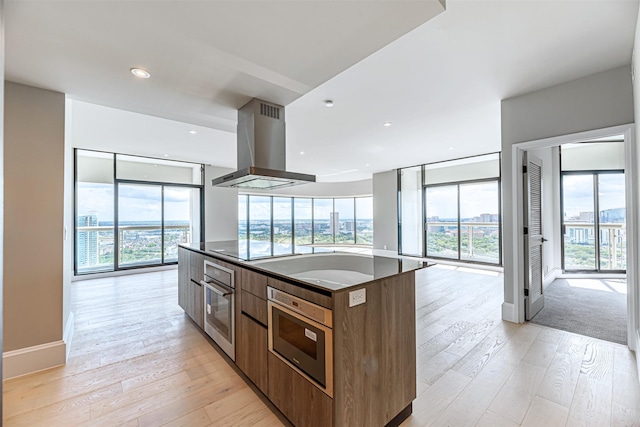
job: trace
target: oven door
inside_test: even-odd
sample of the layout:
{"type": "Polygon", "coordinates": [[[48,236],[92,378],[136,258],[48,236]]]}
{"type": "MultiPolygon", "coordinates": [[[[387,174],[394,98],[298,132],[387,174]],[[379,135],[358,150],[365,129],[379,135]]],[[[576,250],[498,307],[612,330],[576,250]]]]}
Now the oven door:
{"type": "Polygon", "coordinates": [[[332,330],[275,302],[269,301],[269,350],[279,358],[299,372],[332,398],[333,389],[332,336],[332,330]]]}
{"type": "Polygon", "coordinates": [[[208,278],[200,283],[203,284],[205,293],[204,304],[204,321],[205,331],[222,349],[231,359],[235,361],[234,331],[235,322],[234,307],[234,289],[222,284],[208,278]]]}

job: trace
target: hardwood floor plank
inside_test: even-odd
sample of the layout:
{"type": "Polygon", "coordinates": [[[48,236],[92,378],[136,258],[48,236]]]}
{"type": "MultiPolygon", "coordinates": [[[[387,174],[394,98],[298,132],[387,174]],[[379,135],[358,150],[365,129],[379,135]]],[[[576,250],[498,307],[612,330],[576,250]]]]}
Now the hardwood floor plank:
{"type": "MultiPolygon", "coordinates": [[[[11,417],[11,414],[5,414],[6,423],[10,425],[23,426],[36,425],[41,420],[48,420],[55,419],[62,414],[68,414],[78,410],[79,415],[77,421],[79,422],[83,420],[85,411],[87,414],[87,420],[90,416],[90,406],[92,402],[113,399],[122,394],[122,388],[120,383],[116,383],[98,390],[78,396],[58,401],[48,405],[11,417]]],[[[5,407],[5,411],[15,408],[11,402],[4,402],[5,407]]]]}
{"type": "Polygon", "coordinates": [[[634,373],[630,373],[623,370],[616,370],[614,373],[612,397],[612,424],[617,425],[640,425],[640,386],[637,376],[634,376],[634,373]]]}
{"type": "Polygon", "coordinates": [[[211,425],[212,421],[203,407],[197,410],[186,415],[176,419],[163,425],[163,427],[205,427],[211,425]]]}
{"type": "Polygon", "coordinates": [[[636,358],[636,354],[625,346],[616,346],[614,354],[614,369],[617,371],[623,371],[629,373],[635,373],[637,369],[636,358]]]}
{"type": "Polygon", "coordinates": [[[452,368],[456,371],[473,378],[480,373],[485,366],[490,362],[493,357],[500,353],[502,349],[509,340],[509,331],[510,327],[497,329],[485,338],[477,345],[452,368]]]}
{"type": "Polygon", "coordinates": [[[446,409],[449,405],[467,385],[471,379],[454,371],[450,370],[430,387],[414,401],[412,417],[416,418],[421,424],[427,425],[431,424],[440,413],[446,409]]]}
{"type": "Polygon", "coordinates": [[[432,426],[443,426],[470,427],[475,425],[487,410],[490,404],[512,374],[516,367],[516,365],[506,363],[497,359],[493,359],[479,373],[434,422],[432,426]]]}
{"type": "Polygon", "coordinates": [[[529,349],[522,359],[524,362],[544,368],[548,368],[552,361],[558,348],[558,344],[551,343],[537,339],[535,339],[529,349]]]}
{"type": "Polygon", "coordinates": [[[539,427],[560,426],[564,426],[568,418],[569,410],[567,407],[558,404],[536,396],[533,401],[522,423],[522,427],[539,427]]]}
{"type": "Polygon", "coordinates": [[[476,425],[476,427],[516,427],[520,425],[520,424],[514,422],[491,411],[486,411],[476,425]]]}
{"type": "Polygon", "coordinates": [[[581,374],[577,384],[566,425],[569,427],[579,426],[598,427],[610,425],[612,401],[612,381],[608,382],[599,381],[592,378],[585,374],[581,374]]]}
{"type": "Polygon", "coordinates": [[[568,408],[571,404],[579,377],[582,358],[577,355],[572,355],[564,353],[557,353],[551,363],[539,388],[537,394],[540,397],[568,408]]]}
{"type": "Polygon", "coordinates": [[[525,362],[521,362],[516,368],[503,387],[497,395],[489,407],[490,410],[515,422],[521,424],[534,398],[536,392],[543,379],[546,369],[525,362]]]}

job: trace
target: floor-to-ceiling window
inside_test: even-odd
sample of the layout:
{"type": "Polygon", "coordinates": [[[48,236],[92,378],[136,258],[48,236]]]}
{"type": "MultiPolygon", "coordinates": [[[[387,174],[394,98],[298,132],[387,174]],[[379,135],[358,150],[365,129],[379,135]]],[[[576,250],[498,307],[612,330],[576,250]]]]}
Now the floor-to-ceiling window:
{"type": "Polygon", "coordinates": [[[561,147],[562,234],[562,266],[565,271],[579,271],[590,272],[609,271],[624,272],[626,268],[626,216],[625,193],[624,152],[622,142],[608,142],[568,144],[561,147]]]}
{"type": "Polygon", "coordinates": [[[273,235],[272,239],[275,244],[273,250],[273,254],[276,255],[291,253],[293,241],[293,220],[292,213],[293,205],[291,197],[273,197],[272,201],[273,207],[273,235]]]}
{"type": "Polygon", "coordinates": [[[76,208],[75,253],[75,273],[81,274],[119,270],[128,268],[167,264],[177,262],[178,243],[201,240],[202,166],[197,164],[146,158],[85,150],[75,150],[75,204],[76,208]]]}
{"type": "Polygon", "coordinates": [[[312,244],[313,238],[313,216],[312,199],[308,198],[294,198],[294,239],[296,245],[307,245],[312,244]]]}
{"type": "Polygon", "coordinates": [[[293,245],[301,246],[306,245],[371,245],[373,241],[373,201],[371,197],[313,198],[266,196],[241,194],[238,198],[238,240],[250,240],[251,256],[287,254],[293,252],[293,245]]]}
{"type": "Polygon", "coordinates": [[[501,265],[501,247],[500,182],[499,154],[492,154],[401,169],[398,174],[400,195],[399,200],[399,220],[400,226],[399,241],[400,253],[404,255],[415,255],[441,259],[501,265]]]}

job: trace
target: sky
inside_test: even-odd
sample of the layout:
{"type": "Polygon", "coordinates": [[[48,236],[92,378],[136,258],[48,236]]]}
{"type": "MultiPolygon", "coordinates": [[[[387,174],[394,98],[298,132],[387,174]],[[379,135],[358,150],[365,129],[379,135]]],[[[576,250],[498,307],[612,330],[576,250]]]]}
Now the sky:
{"type": "MultiPolygon", "coordinates": [[[[460,202],[461,200],[460,213],[461,219],[472,218],[486,213],[493,214],[498,214],[499,208],[497,186],[497,182],[493,182],[473,184],[464,184],[460,185],[460,202]]],[[[426,203],[427,217],[452,218],[457,218],[457,204],[458,197],[457,190],[457,186],[439,186],[427,188],[426,203]]]]}
{"type": "MultiPolygon", "coordinates": [[[[593,197],[594,193],[593,178],[591,174],[586,175],[565,175],[563,178],[563,205],[566,218],[578,217],[581,212],[593,212],[594,208],[594,204],[593,197]]],[[[598,183],[599,189],[599,207],[601,211],[609,209],[621,208],[625,208],[625,195],[624,174],[600,174],[598,183]]]]}
{"type": "MultiPolygon", "coordinates": [[[[142,185],[120,184],[119,191],[119,221],[161,221],[161,187],[154,185],[142,185]]],[[[114,221],[114,193],[112,184],[83,183],[78,182],[78,216],[97,213],[98,221],[114,221]]],[[[165,187],[164,201],[165,205],[165,221],[172,221],[178,220],[189,221],[191,213],[191,194],[197,194],[195,189],[175,187],[165,187]]]]}

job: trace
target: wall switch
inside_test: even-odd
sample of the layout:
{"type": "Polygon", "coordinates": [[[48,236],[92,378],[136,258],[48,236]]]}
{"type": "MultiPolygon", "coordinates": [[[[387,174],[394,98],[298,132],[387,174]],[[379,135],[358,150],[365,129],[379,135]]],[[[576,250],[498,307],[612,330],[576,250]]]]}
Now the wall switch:
{"type": "Polygon", "coordinates": [[[349,307],[353,307],[358,305],[363,304],[366,302],[366,290],[367,289],[364,288],[360,289],[349,292],[349,307]]]}

